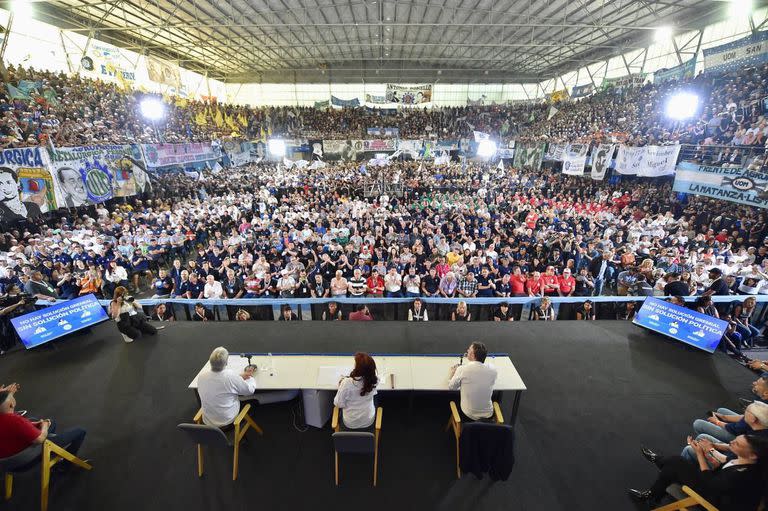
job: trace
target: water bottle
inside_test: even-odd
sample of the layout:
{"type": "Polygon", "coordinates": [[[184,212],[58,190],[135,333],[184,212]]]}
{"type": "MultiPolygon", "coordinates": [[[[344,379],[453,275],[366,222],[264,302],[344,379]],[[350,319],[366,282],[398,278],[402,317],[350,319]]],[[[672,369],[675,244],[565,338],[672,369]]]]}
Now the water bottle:
{"type": "Polygon", "coordinates": [[[274,376],[274,368],[273,357],[271,352],[269,352],[268,355],[268,361],[270,372],[270,376],[274,376]]]}

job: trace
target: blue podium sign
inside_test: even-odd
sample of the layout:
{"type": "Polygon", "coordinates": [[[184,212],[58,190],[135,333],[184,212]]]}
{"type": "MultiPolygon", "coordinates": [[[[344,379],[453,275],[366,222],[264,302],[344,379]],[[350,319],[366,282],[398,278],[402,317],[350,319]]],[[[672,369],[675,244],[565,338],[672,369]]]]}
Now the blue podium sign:
{"type": "Polygon", "coordinates": [[[69,301],[54,304],[46,308],[11,319],[12,324],[26,348],[32,348],[48,342],[55,339],[109,319],[106,313],[92,293],[69,301]]]}
{"type": "Polygon", "coordinates": [[[655,298],[648,296],[635,316],[633,323],[657,332],[708,352],[713,353],[717,347],[727,327],[727,322],[702,313],[655,298]]]}

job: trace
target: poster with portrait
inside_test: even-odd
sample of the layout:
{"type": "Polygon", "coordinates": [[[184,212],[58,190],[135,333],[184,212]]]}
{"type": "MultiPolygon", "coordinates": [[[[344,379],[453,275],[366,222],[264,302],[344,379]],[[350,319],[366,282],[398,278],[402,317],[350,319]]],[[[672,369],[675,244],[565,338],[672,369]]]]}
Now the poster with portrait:
{"type": "Polygon", "coordinates": [[[56,209],[61,198],[60,191],[56,180],[49,170],[48,154],[40,148],[15,148],[0,151],[0,223],[6,224],[25,219],[34,217],[42,213],[56,209]]]}
{"type": "Polygon", "coordinates": [[[330,159],[337,159],[347,161],[357,161],[358,153],[364,151],[364,140],[323,140],[323,153],[330,159]]]}
{"type": "Polygon", "coordinates": [[[387,84],[385,96],[387,102],[407,105],[412,104],[430,103],[432,100],[432,84],[426,84],[411,86],[404,86],[393,84],[387,84]]]}
{"type": "Polygon", "coordinates": [[[172,86],[178,86],[180,83],[180,74],[179,67],[164,61],[151,57],[146,57],[146,65],[149,79],[154,82],[172,86]]]}

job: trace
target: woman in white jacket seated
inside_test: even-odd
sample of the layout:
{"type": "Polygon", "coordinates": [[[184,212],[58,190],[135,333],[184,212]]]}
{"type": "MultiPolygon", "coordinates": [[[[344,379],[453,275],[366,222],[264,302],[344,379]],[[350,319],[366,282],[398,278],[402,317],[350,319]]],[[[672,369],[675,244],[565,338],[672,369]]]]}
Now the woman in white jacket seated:
{"type": "Polygon", "coordinates": [[[378,383],[378,378],[376,374],[376,365],[374,359],[366,353],[359,352],[354,355],[355,365],[349,376],[342,378],[339,384],[339,388],[334,399],[334,405],[342,410],[342,423],[345,429],[353,430],[366,429],[373,426],[375,419],[374,397],[377,393],[376,387],[378,383]]]}

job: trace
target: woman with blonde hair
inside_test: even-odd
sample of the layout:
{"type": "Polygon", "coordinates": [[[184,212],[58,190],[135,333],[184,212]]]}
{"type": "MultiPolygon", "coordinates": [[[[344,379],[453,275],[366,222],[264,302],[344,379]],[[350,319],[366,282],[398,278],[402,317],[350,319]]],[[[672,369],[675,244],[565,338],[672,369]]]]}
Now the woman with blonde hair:
{"type": "Polygon", "coordinates": [[[736,330],[742,335],[742,342],[752,348],[754,348],[756,339],[761,336],[758,328],[753,325],[751,319],[756,306],[756,297],[748,297],[740,304],[735,304],[732,315],[733,319],[736,323],[736,330]]]}
{"type": "Polygon", "coordinates": [[[555,319],[554,310],[551,301],[549,297],[543,297],[540,303],[534,310],[534,319],[544,321],[551,321],[555,319]]]}
{"type": "Polygon", "coordinates": [[[471,321],[471,314],[468,309],[466,302],[462,300],[457,303],[456,309],[452,312],[451,317],[451,321],[471,321]]]}

